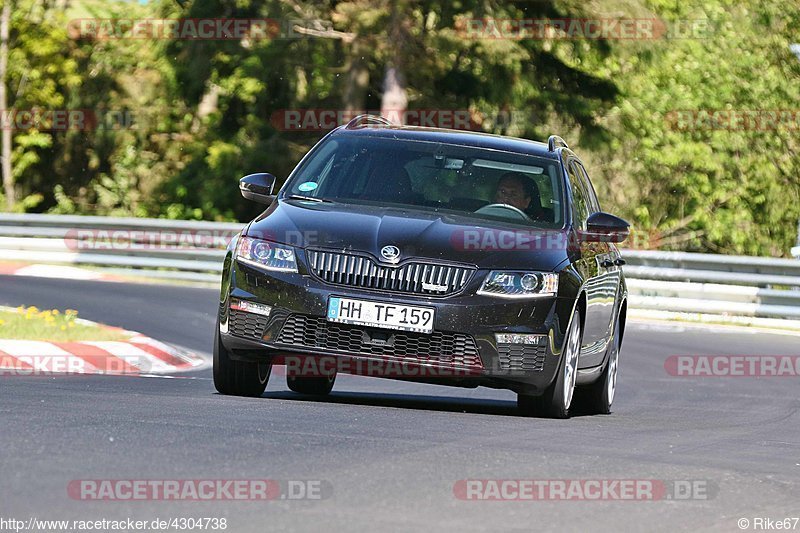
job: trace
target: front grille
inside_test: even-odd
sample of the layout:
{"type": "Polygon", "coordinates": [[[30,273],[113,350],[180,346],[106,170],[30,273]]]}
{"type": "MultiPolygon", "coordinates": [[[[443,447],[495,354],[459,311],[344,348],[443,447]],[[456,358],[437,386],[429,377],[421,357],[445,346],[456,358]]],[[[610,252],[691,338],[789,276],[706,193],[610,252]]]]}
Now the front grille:
{"type": "Polygon", "coordinates": [[[466,284],[474,271],[472,267],[434,264],[419,262],[411,262],[398,266],[388,266],[379,264],[371,257],[326,251],[306,250],[312,273],[321,280],[334,284],[416,294],[442,296],[459,292],[466,284]]]}
{"type": "Polygon", "coordinates": [[[546,347],[541,345],[497,343],[497,348],[499,359],[500,369],[507,370],[542,371],[544,367],[546,352],[546,347]]]}
{"type": "Polygon", "coordinates": [[[261,339],[267,324],[267,317],[242,311],[230,310],[229,315],[229,332],[234,335],[242,337],[261,339]]]}
{"type": "Polygon", "coordinates": [[[427,363],[454,366],[482,368],[482,364],[475,341],[471,336],[464,334],[435,331],[431,334],[381,330],[328,322],[323,318],[312,317],[294,314],[287,319],[278,337],[278,342],[298,347],[323,349],[341,352],[351,355],[383,356],[402,358],[404,362],[427,363]]]}

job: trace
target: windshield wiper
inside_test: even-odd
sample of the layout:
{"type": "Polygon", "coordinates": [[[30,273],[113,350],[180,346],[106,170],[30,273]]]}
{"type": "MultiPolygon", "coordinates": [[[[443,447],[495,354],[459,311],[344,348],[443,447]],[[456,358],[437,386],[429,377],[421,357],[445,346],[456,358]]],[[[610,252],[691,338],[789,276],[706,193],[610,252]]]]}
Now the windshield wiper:
{"type": "Polygon", "coordinates": [[[288,199],[299,200],[309,201],[321,203],[333,203],[333,201],[328,199],[308,196],[295,194],[291,194],[284,197],[284,199],[288,199]]]}

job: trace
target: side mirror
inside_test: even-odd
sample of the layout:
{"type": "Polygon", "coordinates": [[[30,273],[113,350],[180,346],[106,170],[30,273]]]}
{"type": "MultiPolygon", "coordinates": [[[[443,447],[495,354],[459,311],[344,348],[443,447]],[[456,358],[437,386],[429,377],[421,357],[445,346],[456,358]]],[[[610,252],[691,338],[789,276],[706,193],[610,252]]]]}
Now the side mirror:
{"type": "Polygon", "coordinates": [[[588,217],[587,222],[587,227],[584,236],[585,240],[596,242],[606,242],[619,243],[623,241],[629,236],[630,228],[630,224],[626,221],[620,218],[605,212],[596,212],[588,217]]]}
{"type": "Polygon", "coordinates": [[[239,180],[239,184],[240,192],[244,198],[265,204],[270,204],[274,199],[272,193],[276,180],[275,176],[268,173],[256,173],[245,176],[239,180]]]}

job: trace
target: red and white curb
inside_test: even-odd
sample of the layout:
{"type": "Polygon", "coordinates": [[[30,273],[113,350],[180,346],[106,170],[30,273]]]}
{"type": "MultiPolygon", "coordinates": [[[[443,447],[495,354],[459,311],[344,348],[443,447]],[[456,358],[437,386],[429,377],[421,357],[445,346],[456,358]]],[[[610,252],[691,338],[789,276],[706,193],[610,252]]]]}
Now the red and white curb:
{"type": "Polygon", "coordinates": [[[134,332],[128,332],[133,335],[126,341],[97,341],[61,342],[0,339],[0,375],[74,374],[129,375],[137,376],[146,375],[164,375],[204,368],[209,364],[206,359],[193,353],[170,346],[153,339],[134,332]]]}

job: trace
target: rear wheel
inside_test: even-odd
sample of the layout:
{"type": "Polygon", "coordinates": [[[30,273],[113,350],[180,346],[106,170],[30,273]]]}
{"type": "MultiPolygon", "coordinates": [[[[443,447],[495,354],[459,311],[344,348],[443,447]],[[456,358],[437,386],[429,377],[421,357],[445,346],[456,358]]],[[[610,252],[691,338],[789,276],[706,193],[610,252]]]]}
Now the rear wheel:
{"type": "Polygon", "coordinates": [[[522,413],[529,416],[534,415],[540,415],[555,418],[568,418],[574,394],[578,370],[578,364],[582,335],[580,311],[576,309],[569,326],[556,379],[541,396],[518,395],[518,406],[522,413]]]}
{"type": "Polygon", "coordinates": [[[618,369],[619,354],[621,345],[620,338],[620,322],[618,318],[615,325],[613,338],[609,347],[608,360],[605,370],[599,379],[581,391],[581,395],[585,401],[586,406],[592,413],[603,414],[610,414],[616,390],[618,369]]]}
{"type": "Polygon", "coordinates": [[[333,387],[337,375],[333,373],[327,376],[316,377],[291,376],[287,375],[287,385],[289,389],[297,393],[320,396],[329,394],[333,387]]]}
{"type": "Polygon", "coordinates": [[[265,390],[271,371],[271,363],[237,361],[231,358],[230,353],[222,344],[219,333],[219,324],[218,322],[215,334],[213,353],[213,377],[216,390],[222,394],[253,397],[261,396],[265,390]]]}

